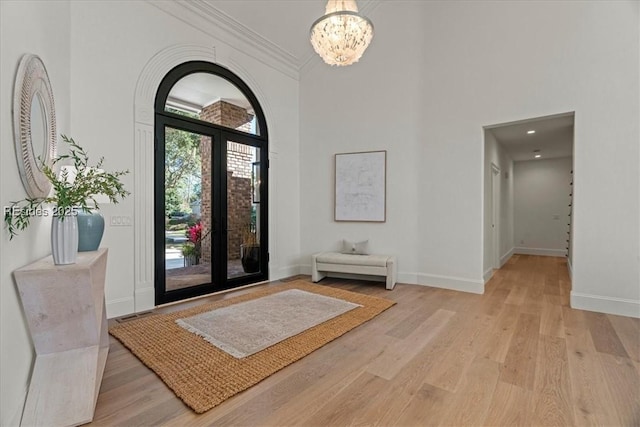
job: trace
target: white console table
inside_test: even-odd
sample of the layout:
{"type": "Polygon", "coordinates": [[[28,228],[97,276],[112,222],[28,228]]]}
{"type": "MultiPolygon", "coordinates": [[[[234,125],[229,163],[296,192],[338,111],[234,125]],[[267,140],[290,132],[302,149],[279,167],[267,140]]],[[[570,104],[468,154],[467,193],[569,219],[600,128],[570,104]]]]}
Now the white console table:
{"type": "Polygon", "coordinates": [[[69,265],[54,265],[52,257],[47,257],[14,271],[15,278],[36,353],[36,358],[22,419],[22,426],[69,426],[87,423],[92,420],[109,348],[109,344],[104,297],[104,288],[107,259],[107,248],[98,251],[78,253],[77,263],[69,265]]]}

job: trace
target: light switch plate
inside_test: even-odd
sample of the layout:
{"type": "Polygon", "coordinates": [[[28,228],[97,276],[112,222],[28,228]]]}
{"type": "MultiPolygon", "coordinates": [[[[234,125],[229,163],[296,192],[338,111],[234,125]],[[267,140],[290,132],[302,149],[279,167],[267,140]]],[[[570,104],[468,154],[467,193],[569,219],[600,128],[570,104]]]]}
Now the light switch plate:
{"type": "Polygon", "coordinates": [[[113,226],[132,226],[132,217],[130,216],[111,216],[110,219],[110,225],[113,226]]]}

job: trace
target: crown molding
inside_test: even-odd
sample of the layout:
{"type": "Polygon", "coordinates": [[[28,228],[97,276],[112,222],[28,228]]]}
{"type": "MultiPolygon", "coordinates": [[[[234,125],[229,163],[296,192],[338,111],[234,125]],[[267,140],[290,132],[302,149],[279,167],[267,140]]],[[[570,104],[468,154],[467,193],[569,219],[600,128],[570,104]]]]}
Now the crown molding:
{"type": "Polygon", "coordinates": [[[147,3],[194,28],[226,44],[279,71],[296,80],[299,80],[300,63],[299,59],[289,52],[236,20],[227,14],[219,10],[204,0],[157,1],[147,0],[147,3]]]}

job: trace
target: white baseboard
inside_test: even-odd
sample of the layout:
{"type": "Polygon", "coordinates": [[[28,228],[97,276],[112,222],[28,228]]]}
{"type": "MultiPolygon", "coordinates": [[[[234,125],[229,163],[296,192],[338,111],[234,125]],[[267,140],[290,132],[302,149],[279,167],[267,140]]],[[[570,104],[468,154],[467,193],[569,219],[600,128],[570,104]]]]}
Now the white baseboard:
{"type": "MultiPolygon", "coordinates": [[[[277,267],[273,269],[270,269],[270,280],[278,280],[284,278],[295,276],[301,274],[301,266],[297,265],[290,265],[292,266],[277,267]]],[[[310,266],[309,269],[310,272],[310,266]]]]}
{"type": "Polygon", "coordinates": [[[624,299],[579,293],[571,291],[570,304],[572,308],[604,313],[625,316],[629,317],[640,318],[640,301],[636,300],[624,299]]]}
{"type": "Polygon", "coordinates": [[[479,294],[484,294],[484,282],[462,278],[445,276],[426,274],[418,273],[418,284],[427,286],[479,294]]]}
{"type": "Polygon", "coordinates": [[[414,284],[418,284],[418,273],[406,273],[398,272],[398,277],[397,279],[398,283],[414,284]]]}
{"type": "Polygon", "coordinates": [[[107,318],[113,318],[131,314],[135,312],[135,302],[133,297],[128,297],[106,301],[106,306],[107,318]]]}
{"type": "Polygon", "coordinates": [[[560,249],[555,249],[533,248],[516,247],[513,249],[513,253],[517,254],[530,255],[545,256],[560,257],[564,257],[566,254],[566,250],[560,249]]]}
{"type": "MultiPolygon", "coordinates": [[[[107,315],[108,318],[114,318],[154,309],[156,307],[155,302],[155,289],[152,287],[146,287],[135,291],[135,298],[129,297],[106,301],[107,315]]],[[[300,274],[300,266],[294,265],[275,269],[275,275],[272,271],[272,280],[294,276],[300,274]]],[[[310,265],[309,268],[310,275],[310,265]]]]}
{"type": "Polygon", "coordinates": [[[567,260],[568,274],[570,279],[572,280],[573,272],[572,268],[571,259],[568,257],[567,256],[567,260]]]}
{"type": "Polygon", "coordinates": [[[500,258],[500,267],[504,266],[509,259],[511,258],[514,253],[515,248],[511,248],[509,251],[500,258]]]}
{"type": "Polygon", "coordinates": [[[311,275],[311,265],[309,264],[301,264],[303,265],[299,265],[299,274],[310,275],[311,275]]]}
{"type": "Polygon", "coordinates": [[[135,290],[135,304],[134,309],[136,313],[154,309],[155,307],[155,288],[152,286],[146,286],[148,287],[140,288],[135,290]]]}
{"type": "Polygon", "coordinates": [[[484,272],[483,275],[483,280],[485,284],[492,278],[494,270],[493,268],[490,268],[484,272]]]}

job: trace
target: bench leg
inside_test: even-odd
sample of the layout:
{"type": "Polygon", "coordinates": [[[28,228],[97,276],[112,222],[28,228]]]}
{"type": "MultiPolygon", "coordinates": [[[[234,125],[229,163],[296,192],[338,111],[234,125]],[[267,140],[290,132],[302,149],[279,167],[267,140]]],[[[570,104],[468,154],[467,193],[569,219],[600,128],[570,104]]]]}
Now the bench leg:
{"type": "Polygon", "coordinates": [[[387,276],[386,281],[386,289],[389,290],[393,290],[395,286],[395,282],[393,280],[390,276],[387,276]]]}
{"type": "Polygon", "coordinates": [[[387,260],[387,265],[386,288],[388,290],[392,290],[395,286],[397,279],[397,267],[395,257],[394,257],[387,260]]]}
{"type": "Polygon", "coordinates": [[[311,266],[311,268],[312,282],[316,283],[323,279],[326,276],[317,270],[317,255],[312,255],[311,266]]]}
{"type": "Polygon", "coordinates": [[[312,282],[316,283],[320,281],[326,277],[326,275],[319,272],[320,271],[314,270],[312,272],[312,282]]]}

